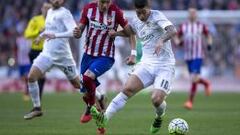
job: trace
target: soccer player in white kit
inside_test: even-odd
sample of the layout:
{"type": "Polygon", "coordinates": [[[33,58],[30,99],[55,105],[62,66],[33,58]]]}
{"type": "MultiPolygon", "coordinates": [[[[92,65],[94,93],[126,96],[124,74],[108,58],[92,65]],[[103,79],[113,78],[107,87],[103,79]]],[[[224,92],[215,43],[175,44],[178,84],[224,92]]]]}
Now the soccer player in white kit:
{"type": "Polygon", "coordinates": [[[63,71],[72,84],[75,88],[80,89],[81,84],[80,83],[80,78],[77,72],[76,65],[72,55],[69,43],[67,37],[73,36],[73,31],[76,26],[75,22],[72,15],[69,10],[63,7],[64,0],[50,0],[51,4],[52,4],[53,8],[49,9],[47,15],[45,23],[45,29],[36,40],[38,43],[41,39],[45,39],[43,50],[40,54],[34,61],[28,76],[28,83],[29,93],[32,99],[33,104],[34,108],[28,113],[23,118],[27,120],[35,117],[42,116],[41,105],[39,91],[39,87],[37,81],[49,70],[53,67],[56,67],[63,71]]]}
{"type": "MultiPolygon", "coordinates": [[[[166,18],[162,12],[155,10],[150,10],[150,4],[148,0],[134,0],[136,11],[137,17],[135,17],[129,27],[131,29],[132,33],[127,33],[127,31],[113,32],[113,31],[109,33],[113,36],[120,36],[136,34],[137,38],[143,43],[143,55],[140,63],[136,65],[135,69],[128,79],[124,87],[123,91],[118,94],[111,102],[107,108],[104,114],[97,111],[98,110],[94,107],[91,108],[91,113],[96,122],[98,129],[101,129],[103,135],[104,134],[106,125],[108,120],[117,112],[124,107],[128,99],[135,95],[139,91],[151,85],[153,85],[151,89],[152,93],[152,103],[155,108],[156,112],[156,116],[150,130],[151,133],[157,133],[161,126],[162,118],[165,113],[166,108],[166,104],[165,99],[170,92],[170,90],[174,76],[175,70],[174,71],[175,60],[173,52],[171,46],[170,39],[173,38],[176,33],[176,30],[172,23],[166,18]]],[[[134,50],[131,52],[134,53],[134,50]]]]}

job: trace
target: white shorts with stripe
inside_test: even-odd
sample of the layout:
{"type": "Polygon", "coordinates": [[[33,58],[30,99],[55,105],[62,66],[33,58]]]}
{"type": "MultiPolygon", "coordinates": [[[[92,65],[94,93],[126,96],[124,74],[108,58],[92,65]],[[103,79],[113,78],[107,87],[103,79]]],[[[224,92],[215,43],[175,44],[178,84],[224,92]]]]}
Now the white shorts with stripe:
{"type": "Polygon", "coordinates": [[[45,56],[41,54],[34,60],[33,65],[33,66],[37,67],[43,74],[48,71],[52,68],[54,67],[58,68],[62,71],[63,71],[66,76],[69,79],[67,80],[72,80],[76,78],[78,75],[77,68],[76,70],[76,65],[73,59],[69,59],[57,60],[57,62],[52,59],[52,58],[45,56]]]}
{"type": "Polygon", "coordinates": [[[146,88],[152,84],[154,89],[158,89],[163,91],[167,94],[169,94],[171,91],[172,82],[175,74],[175,70],[173,65],[169,66],[153,65],[144,63],[140,63],[136,65],[132,73],[132,74],[137,76],[140,79],[144,86],[144,88],[146,88]]]}

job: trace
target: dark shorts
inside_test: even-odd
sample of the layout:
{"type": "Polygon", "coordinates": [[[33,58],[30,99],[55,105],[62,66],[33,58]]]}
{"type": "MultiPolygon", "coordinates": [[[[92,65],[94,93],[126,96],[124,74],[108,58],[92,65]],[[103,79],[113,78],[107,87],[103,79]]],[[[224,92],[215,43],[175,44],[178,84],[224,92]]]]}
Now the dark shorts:
{"type": "Polygon", "coordinates": [[[101,56],[99,57],[92,56],[85,53],[84,53],[81,64],[81,74],[83,75],[88,69],[93,72],[96,76],[96,78],[100,76],[110,69],[113,65],[115,60],[113,58],[101,56]]]}
{"type": "Polygon", "coordinates": [[[19,65],[19,73],[21,77],[23,76],[27,76],[28,72],[29,73],[31,67],[30,63],[29,65],[19,65]]]}
{"type": "Polygon", "coordinates": [[[96,76],[96,84],[97,86],[101,84],[97,81],[97,78],[103,74],[110,69],[113,65],[115,61],[114,59],[109,57],[101,56],[98,57],[89,55],[85,53],[84,52],[83,57],[81,63],[81,75],[85,75],[83,74],[88,70],[92,71],[96,76]]]}
{"type": "Polygon", "coordinates": [[[32,65],[34,60],[42,51],[30,50],[29,55],[30,61],[32,65]]]}
{"type": "Polygon", "coordinates": [[[202,65],[202,59],[195,59],[191,60],[187,60],[187,64],[189,72],[191,73],[200,74],[202,65]]]}

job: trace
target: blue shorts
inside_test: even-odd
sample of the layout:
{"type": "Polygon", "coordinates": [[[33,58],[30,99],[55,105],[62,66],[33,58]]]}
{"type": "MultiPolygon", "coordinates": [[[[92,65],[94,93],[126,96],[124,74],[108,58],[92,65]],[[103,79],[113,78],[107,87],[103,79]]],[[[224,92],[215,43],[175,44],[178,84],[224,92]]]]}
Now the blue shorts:
{"type": "Polygon", "coordinates": [[[96,85],[99,86],[100,84],[97,79],[97,77],[101,76],[103,74],[110,69],[113,65],[115,61],[114,59],[109,57],[101,56],[98,57],[89,55],[85,53],[84,52],[83,57],[81,63],[81,75],[85,75],[83,74],[88,70],[92,71],[96,76],[96,85]]]}
{"type": "Polygon", "coordinates": [[[191,73],[200,74],[201,69],[202,65],[202,59],[194,59],[192,60],[187,60],[187,64],[189,72],[191,73]]]}
{"type": "Polygon", "coordinates": [[[19,65],[19,73],[21,77],[24,76],[26,76],[30,70],[31,66],[30,64],[28,65],[19,65]]]}

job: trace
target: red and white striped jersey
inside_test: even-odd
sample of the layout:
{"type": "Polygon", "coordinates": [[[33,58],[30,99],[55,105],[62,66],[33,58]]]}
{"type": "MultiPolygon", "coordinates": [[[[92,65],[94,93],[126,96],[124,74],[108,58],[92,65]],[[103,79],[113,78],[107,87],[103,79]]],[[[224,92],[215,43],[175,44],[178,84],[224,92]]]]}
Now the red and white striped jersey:
{"type": "Polygon", "coordinates": [[[80,23],[81,23],[87,26],[86,38],[85,49],[85,53],[86,53],[93,56],[101,56],[114,57],[115,48],[114,41],[116,39],[110,37],[108,34],[109,30],[113,29],[116,31],[119,25],[124,28],[127,24],[127,20],[123,18],[123,13],[116,5],[112,4],[110,6],[107,12],[105,13],[99,11],[98,5],[95,1],[86,5],[85,6],[82,12],[81,18],[80,19],[80,23]]]}
{"type": "Polygon", "coordinates": [[[182,37],[183,41],[184,48],[185,52],[185,55],[184,56],[186,60],[190,60],[199,58],[203,58],[204,57],[203,44],[203,35],[207,36],[209,33],[208,29],[206,25],[198,21],[192,22],[189,21],[184,23],[180,26],[180,28],[178,32],[178,36],[182,37]]]}

